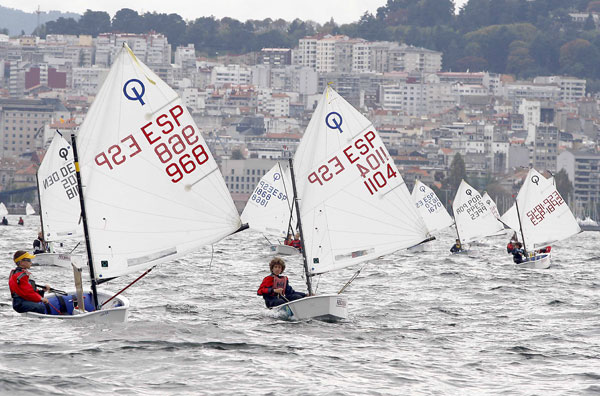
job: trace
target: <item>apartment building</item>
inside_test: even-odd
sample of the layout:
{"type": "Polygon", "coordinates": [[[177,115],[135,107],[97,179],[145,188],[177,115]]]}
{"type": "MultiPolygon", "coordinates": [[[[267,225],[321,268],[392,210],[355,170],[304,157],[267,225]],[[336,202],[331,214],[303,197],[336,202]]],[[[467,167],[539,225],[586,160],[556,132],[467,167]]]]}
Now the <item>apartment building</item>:
{"type": "Polygon", "coordinates": [[[216,86],[233,85],[247,85],[252,83],[252,74],[250,69],[246,67],[232,64],[232,65],[214,67],[211,72],[211,84],[216,86]]]}
{"type": "Polygon", "coordinates": [[[564,151],[557,157],[557,170],[564,169],[573,185],[573,194],[575,205],[574,213],[581,214],[586,212],[600,204],[600,154],[592,152],[576,151],[564,151]]]}
{"type": "Polygon", "coordinates": [[[0,99],[0,157],[16,157],[24,153],[33,151],[43,145],[43,130],[46,124],[62,117],[66,119],[69,113],[67,109],[57,100],[44,99],[40,100],[12,99],[0,99]]]}
{"type": "Polygon", "coordinates": [[[585,97],[586,87],[586,80],[567,76],[540,76],[533,79],[533,84],[538,84],[549,85],[553,84],[558,86],[560,90],[559,95],[559,100],[565,102],[575,102],[585,97]]]}

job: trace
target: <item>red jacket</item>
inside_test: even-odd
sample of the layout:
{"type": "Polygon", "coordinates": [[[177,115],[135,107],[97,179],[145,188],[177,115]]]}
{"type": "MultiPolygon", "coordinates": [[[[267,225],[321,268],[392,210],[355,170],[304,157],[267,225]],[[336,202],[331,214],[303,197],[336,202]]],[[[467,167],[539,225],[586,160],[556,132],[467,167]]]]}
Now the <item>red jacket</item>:
{"type": "Polygon", "coordinates": [[[28,301],[37,302],[41,301],[42,297],[36,290],[34,281],[29,279],[30,274],[27,270],[17,267],[16,269],[12,270],[9,279],[9,287],[12,295],[16,294],[17,295],[28,301]]]}
{"type": "Polygon", "coordinates": [[[290,245],[295,248],[301,250],[301,241],[297,239],[296,239],[292,241],[290,245]]]}
{"type": "MultiPolygon", "coordinates": [[[[276,295],[273,293],[274,275],[272,274],[265,277],[262,282],[258,289],[257,294],[262,296],[267,295],[272,296],[276,295]]],[[[286,285],[286,290],[287,288],[287,277],[283,276],[279,276],[279,278],[284,279],[285,277],[286,281],[285,283],[286,285]]]]}

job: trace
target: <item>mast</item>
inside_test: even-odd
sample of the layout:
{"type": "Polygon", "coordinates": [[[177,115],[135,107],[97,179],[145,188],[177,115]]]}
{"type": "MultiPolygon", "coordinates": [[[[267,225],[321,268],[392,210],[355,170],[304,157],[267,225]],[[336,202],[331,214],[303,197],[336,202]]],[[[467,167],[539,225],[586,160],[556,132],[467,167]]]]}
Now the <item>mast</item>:
{"type": "Polygon", "coordinates": [[[302,251],[306,282],[309,295],[313,295],[311,280],[311,274],[309,273],[303,232],[300,216],[300,211],[298,203],[298,196],[297,192],[294,172],[293,167],[293,160],[291,157],[289,160],[291,178],[294,196],[294,203],[296,207],[297,223],[300,235],[301,247],[302,251]]]}
{"type": "Polygon", "coordinates": [[[78,191],[80,199],[81,215],[83,221],[83,225],[88,261],[88,265],[90,274],[91,286],[93,297],[94,306],[97,310],[99,306],[98,299],[98,295],[96,286],[97,284],[92,258],[88,227],[86,215],[80,171],[75,134],[71,136],[76,174],[78,186],[78,191]]]}
{"type": "Polygon", "coordinates": [[[42,211],[41,200],[39,184],[39,178],[37,172],[36,174],[36,179],[37,191],[39,206],[40,214],[40,219],[42,235],[45,236],[44,229],[42,211]]]}
{"type": "Polygon", "coordinates": [[[456,218],[455,217],[455,221],[454,223],[457,235],[457,237],[461,246],[462,249],[462,241],[461,241],[458,229],[458,226],[456,222],[456,218]]]}
{"type": "Polygon", "coordinates": [[[527,256],[527,252],[525,242],[522,225],[521,222],[519,210],[517,200],[515,197],[515,206],[518,218],[521,235],[523,243],[523,245],[524,255],[527,256]]]}
{"type": "Polygon", "coordinates": [[[289,196],[285,182],[284,173],[280,163],[278,162],[277,162],[280,172],[285,193],[289,208],[289,214],[290,216],[288,224],[286,236],[285,240],[287,240],[288,235],[290,235],[290,231],[292,227],[292,221],[294,206],[294,202],[290,206],[289,200],[289,196]]]}

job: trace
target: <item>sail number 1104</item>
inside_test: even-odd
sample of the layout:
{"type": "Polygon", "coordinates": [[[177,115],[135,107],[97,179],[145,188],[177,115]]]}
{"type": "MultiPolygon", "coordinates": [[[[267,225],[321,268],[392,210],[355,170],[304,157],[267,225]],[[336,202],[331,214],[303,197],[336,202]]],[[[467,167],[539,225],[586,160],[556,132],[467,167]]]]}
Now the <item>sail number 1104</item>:
{"type": "Polygon", "coordinates": [[[334,179],[335,176],[354,166],[358,170],[363,181],[364,186],[369,193],[373,195],[388,184],[389,179],[397,177],[397,171],[387,151],[378,136],[372,131],[367,131],[358,137],[348,146],[342,150],[343,155],[335,155],[322,165],[318,166],[316,170],[308,175],[308,182],[322,185],[334,179]]]}

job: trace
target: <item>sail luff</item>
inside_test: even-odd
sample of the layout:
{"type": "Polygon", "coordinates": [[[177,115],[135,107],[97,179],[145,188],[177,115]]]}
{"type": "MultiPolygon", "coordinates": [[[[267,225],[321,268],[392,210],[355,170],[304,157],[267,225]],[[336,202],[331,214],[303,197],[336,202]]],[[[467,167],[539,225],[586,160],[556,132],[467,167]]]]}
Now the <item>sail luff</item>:
{"type": "Polygon", "coordinates": [[[72,135],[72,143],[74,163],[77,181],[77,185],[81,214],[82,222],[84,233],[84,238],[86,246],[86,250],[88,261],[88,267],[90,274],[90,280],[94,305],[98,310],[99,306],[97,287],[97,281],[92,251],[91,248],[91,243],[89,235],[89,230],[87,222],[86,210],[82,184],[76,140],[75,135],[72,135]]]}

